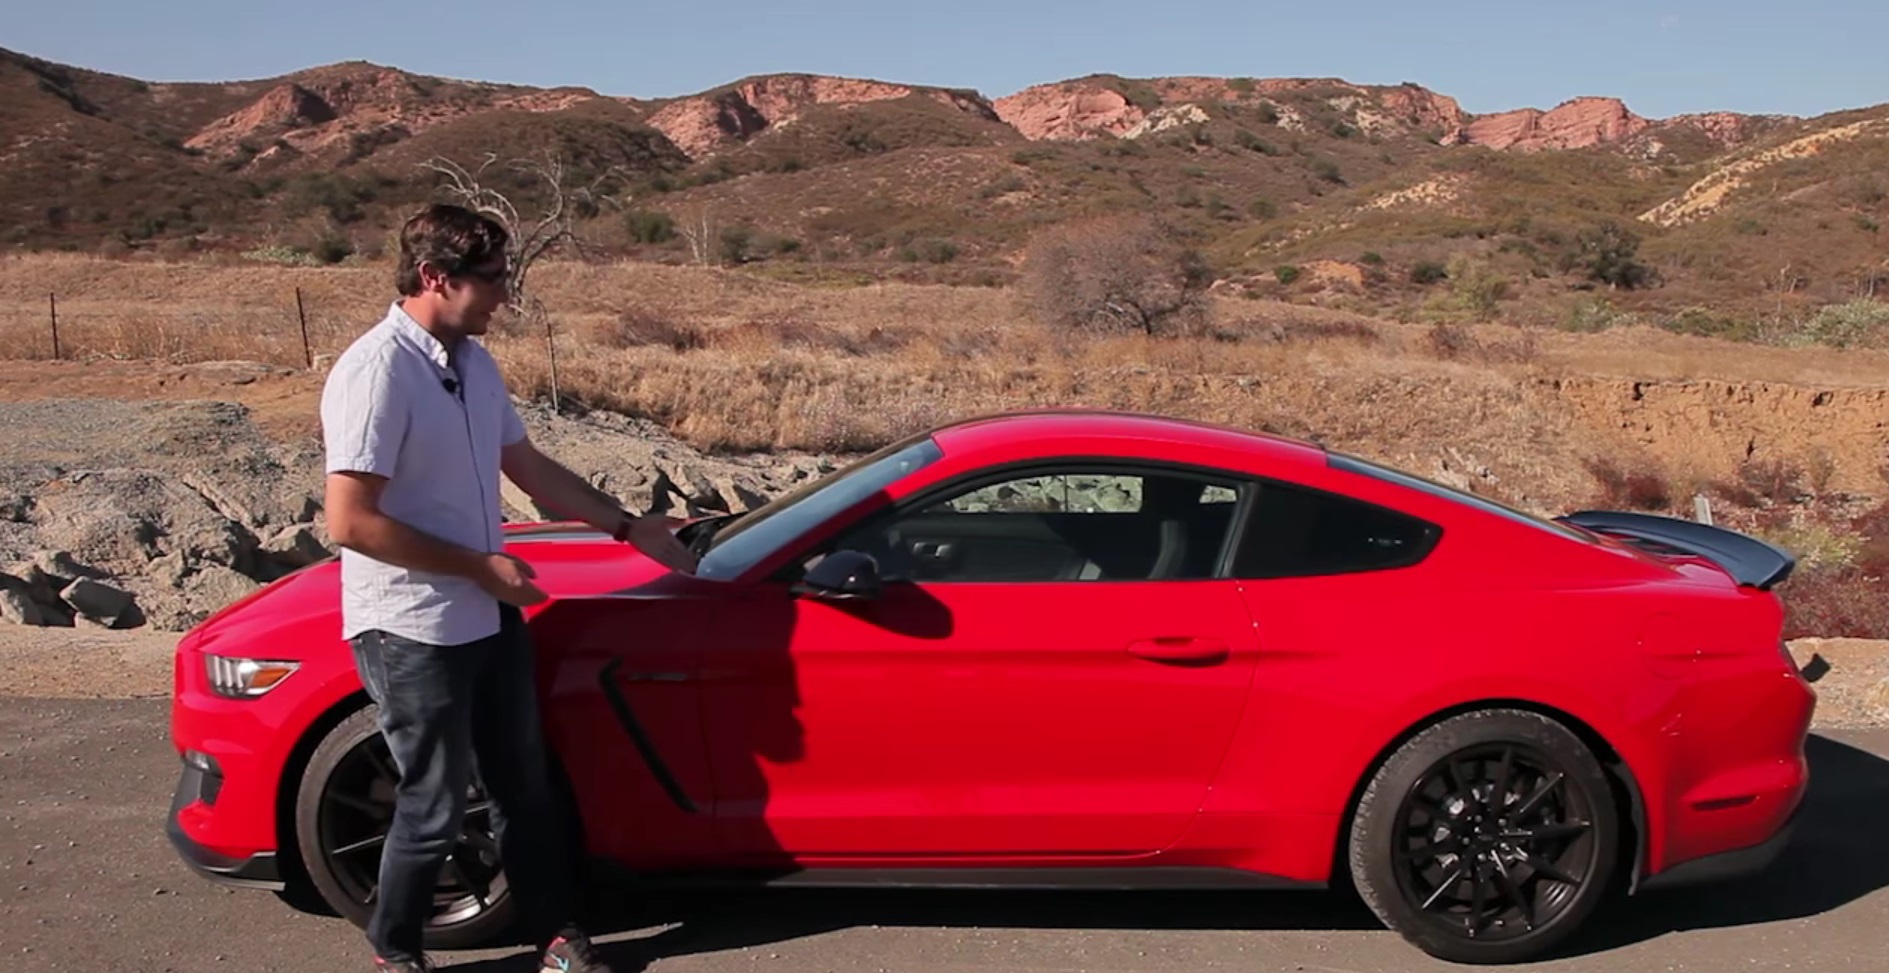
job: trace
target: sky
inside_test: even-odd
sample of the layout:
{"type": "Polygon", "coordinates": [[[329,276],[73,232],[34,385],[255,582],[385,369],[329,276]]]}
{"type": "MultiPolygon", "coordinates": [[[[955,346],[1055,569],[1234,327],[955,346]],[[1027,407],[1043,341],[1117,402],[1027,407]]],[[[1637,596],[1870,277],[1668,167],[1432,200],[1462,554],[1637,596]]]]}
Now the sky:
{"type": "Polygon", "coordinates": [[[4,0],[11,8],[0,46],[47,60],[159,82],[261,79],[342,60],[363,60],[424,74],[539,86],[578,85],[606,94],[652,98],[694,93],[750,75],[796,71],[976,90],[993,99],[1032,85],[1104,72],[1125,76],[1334,77],[1362,84],[1416,83],[1456,98],[1473,114],[1553,105],[1581,95],[1619,97],[1643,117],[1720,110],[1807,116],[1889,102],[1889,61],[1880,51],[1889,27],[1889,5],[1878,0],[1799,0],[1775,9],[1758,0],[1590,0],[1550,3],[1533,0],[1303,0],[1293,4],[1197,0],[956,0],[949,2],[730,0],[662,4],[597,0],[460,0],[448,4],[419,0],[188,0],[174,4],[140,0],[4,0]]]}

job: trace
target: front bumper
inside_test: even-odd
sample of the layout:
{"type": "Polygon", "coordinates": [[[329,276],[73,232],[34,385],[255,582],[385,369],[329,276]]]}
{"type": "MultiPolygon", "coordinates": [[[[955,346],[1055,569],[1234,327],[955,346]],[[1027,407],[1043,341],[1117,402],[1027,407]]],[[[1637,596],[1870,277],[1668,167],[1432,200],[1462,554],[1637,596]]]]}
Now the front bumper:
{"type": "Polygon", "coordinates": [[[186,763],[180,775],[167,816],[166,827],[167,837],[184,862],[195,872],[217,883],[231,886],[282,891],[286,887],[274,852],[260,852],[241,857],[231,857],[204,846],[190,838],[182,826],[182,817],[192,805],[200,803],[206,794],[214,795],[219,784],[199,767],[186,763]]]}

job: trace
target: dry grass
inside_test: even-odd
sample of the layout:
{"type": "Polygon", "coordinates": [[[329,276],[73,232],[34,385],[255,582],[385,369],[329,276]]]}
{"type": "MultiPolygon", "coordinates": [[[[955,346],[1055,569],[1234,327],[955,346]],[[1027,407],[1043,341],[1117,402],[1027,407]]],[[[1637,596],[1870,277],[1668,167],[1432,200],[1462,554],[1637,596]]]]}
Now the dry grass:
{"type": "MultiPolygon", "coordinates": [[[[1608,413],[1626,381],[1696,376],[1731,382],[1813,380],[1881,385],[1885,356],[1874,352],[1770,349],[1659,333],[1578,335],[1491,324],[1409,324],[1268,301],[1217,298],[1204,337],[1163,339],[1134,336],[1086,338],[1050,331],[1026,318],[1010,291],[892,284],[845,288],[792,285],[734,272],[638,265],[556,263],[534,269],[535,292],[555,311],[558,392],[569,402],[652,417],[703,448],[740,452],[786,448],[850,453],[951,418],[1023,406],[1090,405],[1181,415],[1307,437],[1544,510],[1584,502],[1597,492],[1588,460],[1623,453],[1621,423],[1608,413]]],[[[220,261],[166,264],[73,256],[0,259],[0,357],[39,358],[50,354],[45,294],[57,292],[65,357],[265,360],[297,368],[304,362],[294,292],[302,290],[313,355],[336,353],[383,313],[392,295],[386,266],[303,268],[220,261]]],[[[552,363],[542,331],[503,326],[488,340],[518,392],[548,395],[552,363]]],[[[1741,460],[1728,445],[1709,455],[1682,436],[1629,444],[1699,478],[1725,475],[1741,460]]],[[[1855,455],[1839,455],[1829,481],[1851,489],[1881,489],[1879,444],[1859,443],[1855,455]]],[[[1752,399],[1711,406],[1762,416],[1771,406],[1752,399]]]]}

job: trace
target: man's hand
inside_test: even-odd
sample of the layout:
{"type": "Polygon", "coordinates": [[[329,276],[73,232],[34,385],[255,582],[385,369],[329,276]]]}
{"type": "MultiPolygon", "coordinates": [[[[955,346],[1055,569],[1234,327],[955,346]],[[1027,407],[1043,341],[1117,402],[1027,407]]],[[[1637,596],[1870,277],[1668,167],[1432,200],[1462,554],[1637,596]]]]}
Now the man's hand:
{"type": "Polygon", "coordinates": [[[687,521],[660,515],[650,515],[633,518],[624,539],[645,555],[677,572],[693,574],[698,567],[699,559],[671,533],[687,521]]]}
{"type": "Polygon", "coordinates": [[[547,600],[547,594],[533,582],[535,570],[523,560],[507,553],[494,553],[486,556],[483,563],[484,570],[477,579],[482,588],[502,602],[522,609],[547,600]]]}

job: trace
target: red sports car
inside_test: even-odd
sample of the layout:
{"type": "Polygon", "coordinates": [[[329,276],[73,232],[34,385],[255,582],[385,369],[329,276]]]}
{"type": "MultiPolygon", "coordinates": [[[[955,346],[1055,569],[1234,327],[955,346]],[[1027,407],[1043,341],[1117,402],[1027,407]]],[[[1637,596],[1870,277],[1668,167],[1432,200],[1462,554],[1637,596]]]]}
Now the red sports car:
{"type": "MultiPolygon", "coordinates": [[[[1782,847],[1808,781],[1804,748],[1815,696],[1783,647],[1777,586],[1794,567],[1786,552],[1723,528],[1649,515],[1588,511],[1549,521],[1305,442],[1167,418],[1069,409],[957,422],[905,440],[748,513],[695,519],[678,532],[703,557],[697,575],[678,575],[586,528],[547,524],[510,527],[509,548],[531,562],[553,600],[531,612],[548,733],[581,852],[645,878],[673,873],[781,883],[958,886],[1320,888],[1348,882],[1384,923],[1433,956],[1502,963],[1542,955],[1584,924],[1601,897],[1761,869],[1782,847]]],[[[329,561],[285,578],[206,621],[179,642],[172,730],[183,767],[167,829],[184,860],[218,881],[317,893],[345,917],[364,923],[391,805],[392,771],[339,629],[336,566],[329,561]]],[[[464,948],[498,934],[514,914],[478,795],[442,884],[429,947],[464,948]]]]}

